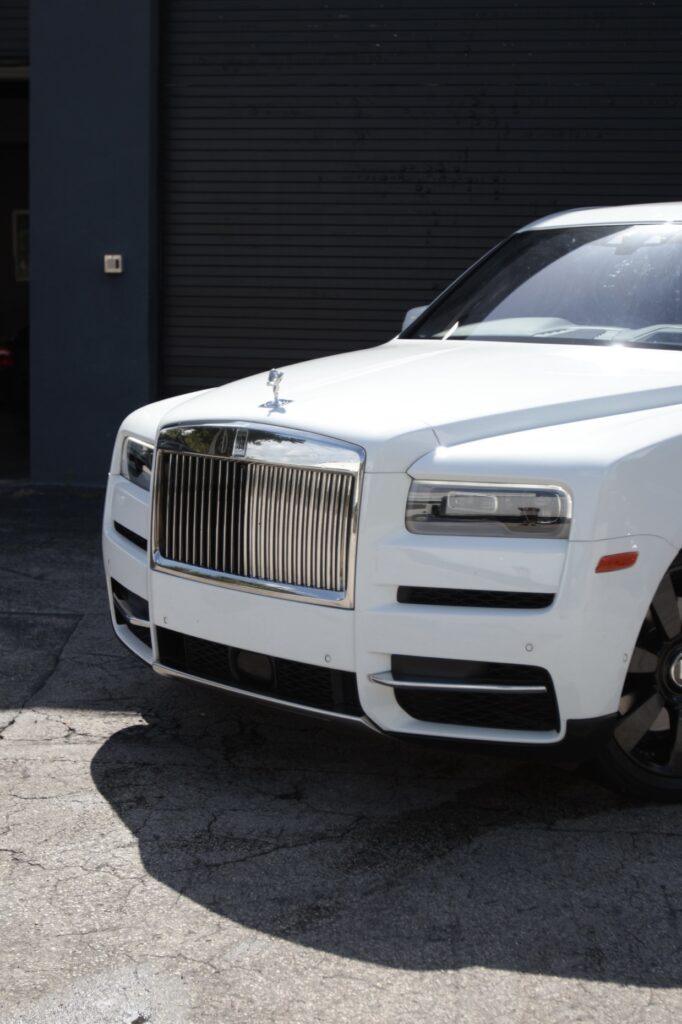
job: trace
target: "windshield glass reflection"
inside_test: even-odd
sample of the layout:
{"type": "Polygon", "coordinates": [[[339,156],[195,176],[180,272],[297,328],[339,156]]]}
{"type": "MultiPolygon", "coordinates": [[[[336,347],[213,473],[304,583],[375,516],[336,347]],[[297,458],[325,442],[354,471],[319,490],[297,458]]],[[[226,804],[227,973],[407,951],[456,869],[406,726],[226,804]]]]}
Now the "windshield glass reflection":
{"type": "Polygon", "coordinates": [[[514,236],[450,289],[434,309],[405,332],[404,337],[449,339],[528,340],[591,344],[649,345],[670,348],[682,348],[682,224],[663,223],[532,230],[514,236]]]}

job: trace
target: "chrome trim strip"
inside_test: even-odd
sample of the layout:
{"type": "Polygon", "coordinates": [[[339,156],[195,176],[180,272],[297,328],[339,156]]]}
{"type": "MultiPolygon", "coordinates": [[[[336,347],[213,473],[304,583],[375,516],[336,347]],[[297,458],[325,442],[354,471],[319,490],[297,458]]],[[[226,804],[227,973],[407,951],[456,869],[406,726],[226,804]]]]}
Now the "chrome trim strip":
{"type": "Polygon", "coordinates": [[[228,421],[223,423],[207,422],[163,427],[156,446],[171,451],[184,452],[218,458],[233,458],[237,461],[285,465],[289,467],[345,470],[349,472],[357,471],[365,462],[365,450],[353,443],[287,427],[278,427],[256,422],[228,421]],[[245,455],[233,456],[237,431],[248,431],[245,455]]]}
{"type": "Polygon", "coordinates": [[[116,608],[125,620],[125,624],[150,629],[151,625],[149,621],[135,616],[131,615],[126,606],[112,591],[112,599],[116,608]]]}
{"type": "Polygon", "coordinates": [[[153,670],[158,674],[167,678],[175,678],[195,682],[250,699],[314,717],[319,718],[330,719],[364,726],[376,731],[376,726],[365,716],[354,716],[312,707],[284,700],[208,679],[165,666],[161,662],[155,661],[152,665],[153,670]]]}
{"type": "Polygon", "coordinates": [[[353,608],[360,499],[366,453],[357,445],[293,429],[237,421],[171,426],[160,430],[152,484],[152,522],[150,568],[167,574],[258,594],[342,608],[353,608]],[[246,433],[245,455],[234,455],[238,433],[242,444],[246,433]],[[159,475],[165,462],[165,487],[159,487],[159,475]],[[244,529],[248,522],[261,524],[258,529],[244,529]],[[161,555],[163,533],[166,551],[172,558],[161,555]],[[198,562],[210,562],[212,567],[200,566],[198,562]]]}
{"type": "Polygon", "coordinates": [[[342,608],[352,608],[346,593],[281,583],[250,577],[244,577],[192,565],[183,565],[164,558],[156,550],[153,568],[178,577],[224,586],[231,589],[241,590],[266,596],[279,597],[311,603],[326,604],[342,608]]]}
{"type": "Polygon", "coordinates": [[[370,681],[395,688],[408,688],[428,690],[438,690],[454,692],[468,692],[510,694],[547,694],[547,688],[542,685],[515,685],[481,684],[458,682],[425,682],[421,680],[395,680],[391,672],[374,673],[369,676],[370,681]]]}

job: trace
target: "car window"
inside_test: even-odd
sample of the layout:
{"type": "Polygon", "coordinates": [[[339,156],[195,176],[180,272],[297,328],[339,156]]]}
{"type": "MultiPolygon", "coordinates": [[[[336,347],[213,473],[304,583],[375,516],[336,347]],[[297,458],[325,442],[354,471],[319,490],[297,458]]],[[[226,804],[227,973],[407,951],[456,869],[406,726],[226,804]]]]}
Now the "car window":
{"type": "Polygon", "coordinates": [[[465,276],[403,334],[407,337],[558,341],[602,344],[617,343],[646,344],[682,347],[682,227],[681,223],[529,230],[514,236],[465,276]]]}

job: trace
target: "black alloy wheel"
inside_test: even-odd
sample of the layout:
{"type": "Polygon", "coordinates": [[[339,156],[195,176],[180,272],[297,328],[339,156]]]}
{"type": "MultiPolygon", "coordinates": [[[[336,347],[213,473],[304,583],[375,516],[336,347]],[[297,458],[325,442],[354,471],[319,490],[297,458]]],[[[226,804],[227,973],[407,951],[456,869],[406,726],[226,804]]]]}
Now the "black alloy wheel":
{"type": "Polygon", "coordinates": [[[679,555],[659,585],[640,631],[627,674],[620,704],[621,717],[606,750],[601,757],[601,764],[611,781],[631,794],[649,799],[682,800],[682,613],[682,559],[679,555]]]}

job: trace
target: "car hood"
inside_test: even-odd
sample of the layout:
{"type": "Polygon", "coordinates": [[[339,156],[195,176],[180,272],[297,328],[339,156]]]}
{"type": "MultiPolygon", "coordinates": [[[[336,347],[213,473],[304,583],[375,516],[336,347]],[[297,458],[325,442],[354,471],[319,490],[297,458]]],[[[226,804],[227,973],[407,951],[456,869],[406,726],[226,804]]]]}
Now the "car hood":
{"type": "Polygon", "coordinates": [[[279,406],[267,405],[272,398],[265,372],[188,398],[169,409],[161,425],[172,423],[242,421],[309,431],[358,443],[367,449],[368,471],[403,471],[413,461],[436,446],[449,446],[483,438],[563,423],[682,403],[682,351],[520,342],[395,340],[379,347],[284,367],[279,406]]]}

